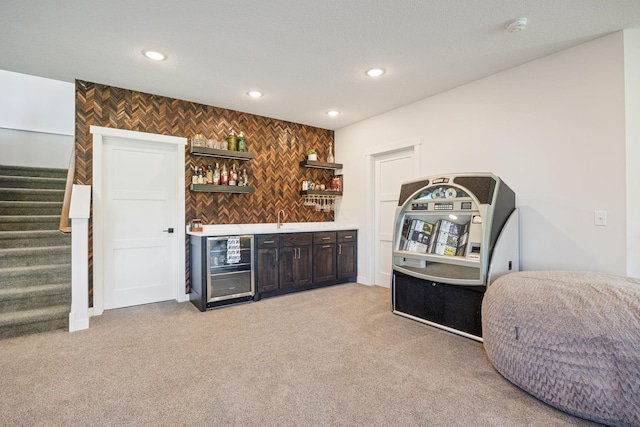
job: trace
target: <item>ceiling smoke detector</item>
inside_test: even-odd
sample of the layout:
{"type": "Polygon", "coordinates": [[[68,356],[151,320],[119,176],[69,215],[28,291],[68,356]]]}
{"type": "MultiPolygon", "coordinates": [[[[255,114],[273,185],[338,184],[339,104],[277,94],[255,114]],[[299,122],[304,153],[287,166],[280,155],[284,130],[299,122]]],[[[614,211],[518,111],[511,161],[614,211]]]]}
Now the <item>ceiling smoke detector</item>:
{"type": "Polygon", "coordinates": [[[506,24],[505,28],[510,32],[517,32],[521,31],[525,29],[527,25],[527,19],[525,18],[519,18],[511,21],[506,24]]]}

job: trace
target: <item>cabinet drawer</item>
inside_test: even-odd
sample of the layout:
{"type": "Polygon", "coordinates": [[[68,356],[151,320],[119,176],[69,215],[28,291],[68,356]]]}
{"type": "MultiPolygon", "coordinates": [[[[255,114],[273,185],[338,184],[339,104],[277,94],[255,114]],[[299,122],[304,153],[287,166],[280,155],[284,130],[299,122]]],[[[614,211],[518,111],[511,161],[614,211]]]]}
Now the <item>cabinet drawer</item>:
{"type": "Polygon", "coordinates": [[[277,248],[279,244],[279,240],[280,236],[277,234],[272,234],[268,235],[258,235],[257,238],[258,244],[258,248],[262,249],[263,248],[277,248]]]}
{"type": "Polygon", "coordinates": [[[293,233],[289,234],[280,234],[281,242],[282,246],[298,246],[311,245],[312,243],[313,235],[310,233],[293,233]]]}
{"type": "Polygon", "coordinates": [[[348,230],[346,231],[338,231],[337,234],[337,241],[340,243],[350,242],[354,242],[357,241],[357,230],[348,230]]]}
{"type": "Polygon", "coordinates": [[[313,234],[313,240],[314,244],[335,243],[336,241],[336,232],[319,232],[313,234]]]}

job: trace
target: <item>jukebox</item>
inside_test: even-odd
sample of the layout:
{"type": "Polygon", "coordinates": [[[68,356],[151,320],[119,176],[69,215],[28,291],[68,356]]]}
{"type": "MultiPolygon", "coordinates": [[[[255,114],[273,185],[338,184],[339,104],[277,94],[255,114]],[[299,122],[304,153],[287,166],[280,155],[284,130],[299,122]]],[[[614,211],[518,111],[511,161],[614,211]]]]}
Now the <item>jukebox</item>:
{"type": "Polygon", "coordinates": [[[463,173],[427,177],[403,183],[396,214],[393,240],[392,309],[394,313],[482,342],[481,305],[485,290],[496,277],[519,269],[518,217],[515,202],[515,193],[498,177],[490,173],[463,173]]]}

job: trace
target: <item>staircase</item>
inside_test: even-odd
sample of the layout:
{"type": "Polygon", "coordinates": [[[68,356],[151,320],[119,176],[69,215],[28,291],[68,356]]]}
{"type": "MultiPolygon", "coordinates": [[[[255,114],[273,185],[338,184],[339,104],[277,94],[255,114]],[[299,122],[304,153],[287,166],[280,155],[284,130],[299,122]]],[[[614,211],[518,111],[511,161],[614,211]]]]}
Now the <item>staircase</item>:
{"type": "Polygon", "coordinates": [[[67,329],[71,304],[71,235],[59,232],[59,225],[67,173],[65,169],[36,168],[0,165],[0,339],[58,329],[67,329]]]}

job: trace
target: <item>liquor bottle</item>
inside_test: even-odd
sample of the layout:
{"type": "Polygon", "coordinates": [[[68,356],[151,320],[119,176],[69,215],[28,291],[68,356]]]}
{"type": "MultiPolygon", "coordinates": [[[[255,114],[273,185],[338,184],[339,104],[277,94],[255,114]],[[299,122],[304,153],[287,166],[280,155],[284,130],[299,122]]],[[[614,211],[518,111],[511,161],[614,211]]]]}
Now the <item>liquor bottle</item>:
{"type": "Polygon", "coordinates": [[[248,186],[248,178],[247,174],[246,169],[243,168],[242,177],[241,179],[243,187],[244,186],[248,186]]]}
{"type": "Polygon", "coordinates": [[[226,168],[226,164],[223,164],[221,175],[220,185],[228,185],[228,172],[226,168]]]}
{"type": "Polygon", "coordinates": [[[206,175],[206,183],[211,185],[212,183],[213,185],[213,170],[210,164],[207,166],[206,175]]]}
{"type": "Polygon", "coordinates": [[[237,138],[237,150],[240,152],[244,152],[245,150],[245,139],[242,131],[240,131],[237,138]]]}
{"type": "Polygon", "coordinates": [[[228,143],[228,150],[233,151],[237,151],[237,138],[235,133],[232,129],[227,139],[228,143]]]}
{"type": "Polygon", "coordinates": [[[197,167],[193,167],[192,184],[197,184],[198,182],[198,171],[197,167]]]}
{"type": "Polygon", "coordinates": [[[327,158],[327,162],[330,163],[334,163],[334,157],[332,151],[332,145],[330,142],[329,149],[329,153],[327,158]]]}
{"type": "Polygon", "coordinates": [[[220,172],[218,163],[217,162],[213,173],[213,185],[220,185],[220,172]]]}
{"type": "Polygon", "coordinates": [[[234,168],[234,165],[231,165],[229,172],[229,178],[228,185],[232,186],[236,186],[237,184],[237,173],[234,168]]]}

